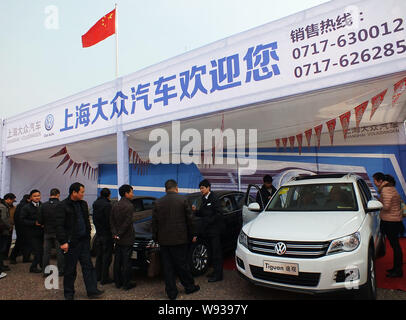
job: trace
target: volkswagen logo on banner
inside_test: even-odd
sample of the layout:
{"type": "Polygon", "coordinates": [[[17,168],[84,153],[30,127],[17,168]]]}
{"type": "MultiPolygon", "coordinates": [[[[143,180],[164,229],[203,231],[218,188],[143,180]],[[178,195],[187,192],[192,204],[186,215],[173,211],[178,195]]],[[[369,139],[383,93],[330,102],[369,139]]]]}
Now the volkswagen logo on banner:
{"type": "Polygon", "coordinates": [[[277,255],[281,255],[285,254],[287,249],[286,244],[282,242],[278,242],[275,246],[275,251],[277,255]]]}
{"type": "Polygon", "coordinates": [[[54,116],[52,114],[48,114],[45,119],[45,128],[48,132],[49,131],[53,128],[54,124],[54,116]]]}

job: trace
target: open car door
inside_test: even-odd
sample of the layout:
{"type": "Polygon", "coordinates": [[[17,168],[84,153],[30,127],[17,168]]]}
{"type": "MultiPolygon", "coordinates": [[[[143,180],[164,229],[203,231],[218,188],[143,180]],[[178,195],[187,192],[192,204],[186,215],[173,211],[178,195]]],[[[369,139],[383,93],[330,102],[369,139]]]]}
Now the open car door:
{"type": "Polygon", "coordinates": [[[257,217],[262,210],[261,208],[264,208],[265,205],[260,192],[260,188],[257,185],[253,184],[249,184],[246,191],[245,200],[242,209],[243,226],[244,225],[257,217]],[[258,204],[256,199],[256,197],[259,192],[259,200],[262,202],[258,204]],[[256,202],[257,206],[251,204],[255,204],[256,202]],[[256,207],[255,209],[252,207],[256,207]]]}

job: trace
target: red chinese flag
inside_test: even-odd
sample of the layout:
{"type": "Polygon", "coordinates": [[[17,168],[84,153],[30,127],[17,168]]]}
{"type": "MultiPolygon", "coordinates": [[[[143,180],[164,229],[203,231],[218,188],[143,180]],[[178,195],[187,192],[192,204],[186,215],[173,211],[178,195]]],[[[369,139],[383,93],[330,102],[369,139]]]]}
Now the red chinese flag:
{"type": "Polygon", "coordinates": [[[107,14],[103,17],[91,28],[90,28],[88,32],[82,36],[82,44],[83,48],[92,46],[112,35],[115,34],[116,18],[116,8],[114,10],[107,14]]]}

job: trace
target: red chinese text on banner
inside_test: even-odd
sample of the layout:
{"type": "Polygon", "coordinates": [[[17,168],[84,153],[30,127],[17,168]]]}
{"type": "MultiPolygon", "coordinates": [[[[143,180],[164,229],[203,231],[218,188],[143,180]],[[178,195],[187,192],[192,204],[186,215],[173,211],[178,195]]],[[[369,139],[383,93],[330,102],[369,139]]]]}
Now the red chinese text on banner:
{"type": "Polygon", "coordinates": [[[311,144],[312,131],[314,130],[311,129],[309,129],[305,131],[305,135],[307,140],[308,145],[308,149],[310,150],[311,144]]]}
{"type": "Polygon", "coordinates": [[[323,125],[321,123],[321,125],[314,127],[315,134],[317,139],[317,147],[320,148],[320,146],[321,134],[323,125]]]}
{"type": "Polygon", "coordinates": [[[364,113],[368,105],[369,101],[366,101],[354,108],[355,112],[356,120],[356,127],[358,133],[359,131],[359,129],[360,123],[362,119],[364,113]]]}
{"type": "Polygon", "coordinates": [[[386,89],[371,99],[372,107],[370,118],[370,120],[371,120],[376,111],[381,104],[384,99],[385,96],[388,89],[386,89]]]}
{"type": "Polygon", "coordinates": [[[290,136],[289,138],[290,148],[292,152],[294,150],[295,136],[290,136]]]}
{"type": "Polygon", "coordinates": [[[351,114],[351,111],[349,111],[341,115],[340,116],[340,120],[343,132],[344,139],[346,139],[346,138],[348,131],[351,114]]]}
{"type": "Polygon", "coordinates": [[[328,121],[327,120],[326,125],[327,125],[330,137],[331,145],[333,145],[334,133],[336,125],[336,119],[332,119],[328,121]]]}
{"type": "Polygon", "coordinates": [[[296,139],[298,143],[298,147],[299,155],[301,154],[302,146],[302,142],[303,134],[301,133],[296,135],[296,139]]]}
{"type": "Polygon", "coordinates": [[[392,107],[395,106],[395,105],[403,92],[406,88],[406,77],[394,84],[394,92],[392,98],[392,107]]]}

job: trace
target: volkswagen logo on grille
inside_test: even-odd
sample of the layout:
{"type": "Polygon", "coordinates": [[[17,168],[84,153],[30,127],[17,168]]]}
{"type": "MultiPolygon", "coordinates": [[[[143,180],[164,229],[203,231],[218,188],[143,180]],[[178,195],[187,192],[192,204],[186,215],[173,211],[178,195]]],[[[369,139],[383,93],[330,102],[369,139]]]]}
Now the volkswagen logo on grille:
{"type": "Polygon", "coordinates": [[[275,250],[277,254],[277,255],[281,255],[285,254],[287,249],[286,244],[282,242],[278,242],[275,246],[275,250]]]}

